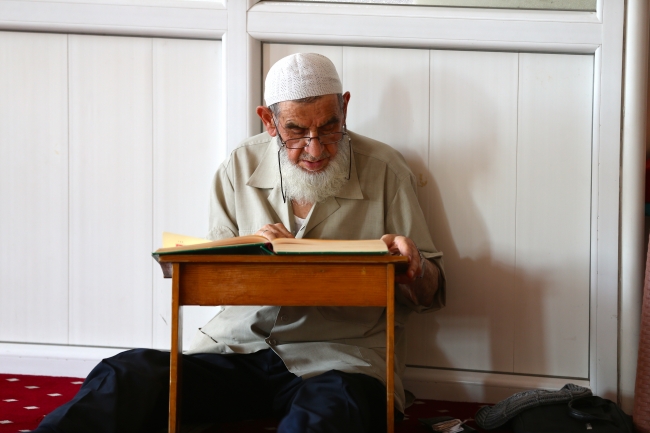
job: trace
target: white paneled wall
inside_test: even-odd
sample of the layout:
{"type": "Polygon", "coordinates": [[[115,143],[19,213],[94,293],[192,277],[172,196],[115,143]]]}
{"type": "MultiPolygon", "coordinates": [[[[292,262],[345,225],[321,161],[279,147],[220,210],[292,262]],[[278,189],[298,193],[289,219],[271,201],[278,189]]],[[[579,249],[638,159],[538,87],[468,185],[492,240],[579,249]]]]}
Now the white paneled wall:
{"type": "MultiPolygon", "coordinates": [[[[588,377],[591,233],[593,56],[266,44],[263,49],[264,72],[276,60],[293,52],[308,51],[324,53],[334,62],[351,97],[347,122],[349,129],[384,141],[402,151],[417,177],[419,196],[436,244],[445,254],[448,283],[448,307],[437,314],[414,316],[409,331],[411,365],[580,378],[588,377]]],[[[16,247],[3,249],[0,261],[0,341],[127,347],[169,347],[169,286],[150,256],[165,229],[202,237],[207,229],[208,191],[212,175],[224,156],[221,42],[189,40],[0,32],[0,194],[0,237],[16,247]]],[[[185,309],[186,338],[213,314],[214,309],[185,309]]]]}
{"type": "Polygon", "coordinates": [[[448,281],[448,307],[438,314],[415,317],[409,335],[412,347],[422,346],[422,353],[414,352],[410,362],[417,365],[433,365],[474,370],[513,371],[512,361],[514,322],[512,315],[503,312],[511,310],[514,287],[513,275],[515,267],[515,235],[517,124],[517,78],[518,54],[512,53],[434,51],[431,60],[431,125],[429,165],[432,179],[426,188],[429,199],[426,211],[430,229],[437,247],[443,251],[448,281]]]}
{"type": "Polygon", "coordinates": [[[0,238],[5,246],[0,251],[0,340],[53,343],[68,343],[68,330],[68,119],[67,40],[66,35],[55,35],[0,32],[0,238]]]}
{"type": "Polygon", "coordinates": [[[593,56],[535,54],[521,54],[519,73],[519,121],[518,126],[516,251],[517,271],[515,305],[515,372],[587,378],[588,376],[590,251],[592,123],[593,56]]]}
{"type": "Polygon", "coordinates": [[[152,290],[150,249],[152,245],[152,39],[136,38],[70,35],[69,39],[70,117],[70,343],[81,345],[120,346],[151,346],[152,290]]]}
{"type": "MultiPolygon", "coordinates": [[[[169,347],[169,286],[149,254],[159,246],[163,229],[202,237],[207,231],[208,191],[211,177],[226,153],[222,135],[221,42],[99,36],[39,34],[0,32],[0,152],[3,168],[0,172],[1,215],[0,236],[15,248],[2,248],[0,275],[0,341],[123,347],[169,347]]],[[[188,335],[213,312],[190,308],[185,314],[188,335]]]]}
{"type": "Polygon", "coordinates": [[[435,243],[444,253],[448,282],[448,308],[434,314],[414,316],[409,327],[409,365],[579,378],[588,378],[590,267],[591,128],[593,80],[593,56],[487,52],[283,45],[264,45],[264,75],[272,63],[287,54],[304,51],[318,52],[331,56],[351,96],[347,124],[350,129],[391,144],[403,153],[419,181],[418,196],[426,214],[435,243]]]}
{"type": "MultiPolygon", "coordinates": [[[[208,193],[214,171],[225,155],[225,146],[219,146],[223,141],[221,86],[221,44],[210,41],[193,41],[158,39],[153,44],[154,66],[153,86],[154,92],[154,150],[153,154],[154,168],[154,218],[153,223],[154,247],[159,248],[163,231],[191,234],[198,237],[206,235],[209,208],[208,193]]],[[[158,265],[153,268],[154,289],[153,298],[153,347],[169,349],[171,332],[171,279],[163,279],[158,265]]],[[[183,320],[184,343],[186,347],[190,343],[192,335],[215,314],[215,307],[184,307],[183,320]]]]}

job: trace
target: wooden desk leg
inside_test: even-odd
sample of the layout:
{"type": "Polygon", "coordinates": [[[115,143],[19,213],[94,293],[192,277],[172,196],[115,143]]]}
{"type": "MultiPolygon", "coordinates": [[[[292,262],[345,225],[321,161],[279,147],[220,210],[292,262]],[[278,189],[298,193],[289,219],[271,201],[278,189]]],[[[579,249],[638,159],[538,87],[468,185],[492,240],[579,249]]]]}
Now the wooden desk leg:
{"type": "Polygon", "coordinates": [[[182,350],[182,312],[180,304],[180,263],[173,263],[172,298],[172,321],[171,326],[172,330],[171,341],[170,364],[169,414],[169,420],[168,429],[169,433],[180,433],[180,408],[182,373],[182,364],[181,360],[182,350]]]}
{"type": "Polygon", "coordinates": [[[387,323],[386,328],[386,376],[387,398],[387,433],[394,433],[394,265],[390,263],[387,267],[387,296],[386,319],[387,323]]]}

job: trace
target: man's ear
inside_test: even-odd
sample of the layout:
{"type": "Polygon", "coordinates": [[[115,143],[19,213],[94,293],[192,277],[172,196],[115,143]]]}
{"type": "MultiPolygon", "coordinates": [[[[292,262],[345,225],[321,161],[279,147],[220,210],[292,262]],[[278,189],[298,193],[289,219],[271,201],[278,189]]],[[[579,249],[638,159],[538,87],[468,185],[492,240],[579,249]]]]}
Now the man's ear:
{"type": "Polygon", "coordinates": [[[347,108],[350,98],[350,92],[348,91],[343,94],[343,106],[344,124],[347,114],[347,108]]]}
{"type": "Polygon", "coordinates": [[[256,110],[257,115],[259,116],[262,121],[267,132],[272,136],[276,136],[276,129],[275,125],[273,121],[273,116],[271,111],[268,107],[262,106],[258,106],[256,110]]]}

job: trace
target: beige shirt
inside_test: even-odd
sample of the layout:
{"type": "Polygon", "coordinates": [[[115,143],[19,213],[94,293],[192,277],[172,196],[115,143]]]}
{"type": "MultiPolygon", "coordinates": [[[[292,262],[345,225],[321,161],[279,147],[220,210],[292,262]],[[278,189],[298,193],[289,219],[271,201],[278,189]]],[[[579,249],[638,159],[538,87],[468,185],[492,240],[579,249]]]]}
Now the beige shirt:
{"type": "MultiPolygon", "coordinates": [[[[351,373],[362,373],[379,379],[385,383],[385,307],[308,307],[232,306],[224,308],[198,332],[188,353],[249,353],[270,348],[278,354],[292,373],[307,378],[333,369],[351,373]]],[[[400,153],[385,144],[350,132],[353,158],[350,179],[337,195],[315,205],[307,218],[305,226],[295,237],[330,239],[378,239],[388,232],[410,237],[426,257],[441,269],[440,285],[433,304],[427,308],[416,306],[398,294],[395,312],[395,397],[397,410],[404,411],[404,394],[401,376],[405,368],[406,345],[404,327],[411,311],[435,311],[445,305],[445,292],[441,253],[437,251],[431,239],[425,219],[417,200],[415,178],[400,153]]],[[[250,138],[241,144],[218,169],[212,187],[209,238],[216,239],[253,234],[266,224],[280,222],[294,231],[294,218],[290,202],[284,203],[280,189],[276,139],[264,133],[250,138]]]]}

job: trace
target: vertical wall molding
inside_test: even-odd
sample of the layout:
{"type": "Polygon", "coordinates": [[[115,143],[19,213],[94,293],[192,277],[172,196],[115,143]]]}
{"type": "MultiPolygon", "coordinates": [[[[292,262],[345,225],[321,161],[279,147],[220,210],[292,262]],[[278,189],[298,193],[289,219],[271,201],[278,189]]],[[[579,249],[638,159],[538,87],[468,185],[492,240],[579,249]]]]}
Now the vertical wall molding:
{"type": "Polygon", "coordinates": [[[599,105],[594,104],[594,158],[593,189],[597,194],[592,205],[594,227],[592,227],[592,251],[596,254],[592,263],[592,288],[590,364],[590,383],[595,394],[617,401],[618,391],[618,337],[619,251],[620,146],[624,5],[614,0],[603,0],[598,6],[602,11],[602,47],[596,52],[594,68],[598,75],[594,80],[594,91],[599,105]]]}
{"type": "Polygon", "coordinates": [[[625,47],[625,61],[622,149],[621,203],[620,325],[619,342],[619,401],[623,409],[629,413],[633,410],[637,359],[645,261],[645,251],[647,244],[644,232],[644,208],[647,105],[648,41],[648,31],[649,9],[647,0],[628,0],[626,14],[625,47]]]}
{"type": "Polygon", "coordinates": [[[233,149],[242,141],[250,136],[261,132],[261,123],[255,112],[255,108],[263,103],[261,95],[262,70],[261,61],[261,42],[250,36],[247,30],[247,10],[260,0],[243,0],[239,1],[228,1],[228,30],[223,37],[225,93],[226,109],[226,146],[229,151],[233,149]]]}

